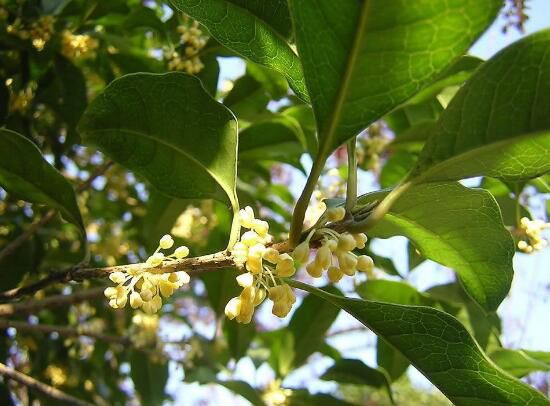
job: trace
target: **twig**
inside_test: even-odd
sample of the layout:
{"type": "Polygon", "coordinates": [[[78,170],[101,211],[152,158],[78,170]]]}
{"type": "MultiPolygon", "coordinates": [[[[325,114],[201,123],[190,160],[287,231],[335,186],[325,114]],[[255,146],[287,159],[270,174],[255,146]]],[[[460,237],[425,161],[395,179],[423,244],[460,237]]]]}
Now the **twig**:
{"type": "Polygon", "coordinates": [[[38,332],[46,334],[56,333],[64,337],[73,337],[84,336],[103,341],[108,343],[128,345],[132,343],[127,337],[121,336],[106,335],[92,332],[82,328],[75,328],[62,326],[39,324],[32,324],[24,322],[0,319],[0,330],[12,327],[20,331],[31,332],[38,332]]]}
{"type": "Polygon", "coordinates": [[[20,314],[31,313],[45,308],[58,307],[74,304],[98,298],[103,295],[103,288],[95,288],[79,291],[70,295],[54,295],[41,300],[33,300],[22,303],[8,304],[0,304],[0,316],[10,316],[16,314],[20,314]]]}
{"type": "Polygon", "coordinates": [[[83,406],[87,406],[92,404],[67,394],[53,387],[39,381],[31,377],[6,366],[6,365],[0,362],[0,375],[4,376],[39,392],[53,399],[72,405],[83,406]]]}
{"type": "MultiPolygon", "coordinates": [[[[55,218],[57,211],[53,209],[47,212],[42,218],[34,222],[21,234],[15,239],[6,245],[0,252],[0,262],[4,259],[12,254],[35,233],[43,226],[47,224],[55,218]]],[[[81,192],[89,188],[93,181],[107,171],[107,169],[114,163],[108,162],[98,168],[95,172],[89,176],[87,180],[81,183],[77,188],[77,192],[81,192]]]]}

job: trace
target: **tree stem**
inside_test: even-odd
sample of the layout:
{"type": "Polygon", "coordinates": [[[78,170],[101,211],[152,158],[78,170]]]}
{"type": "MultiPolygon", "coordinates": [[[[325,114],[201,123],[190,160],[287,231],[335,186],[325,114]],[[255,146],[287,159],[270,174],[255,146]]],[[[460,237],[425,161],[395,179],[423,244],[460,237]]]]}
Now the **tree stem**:
{"type": "Polygon", "coordinates": [[[348,163],[348,174],[346,196],[346,203],[345,207],[347,212],[351,212],[356,205],[357,201],[357,168],[356,145],[356,138],[354,137],[347,142],[348,163]]]}
{"type": "Polygon", "coordinates": [[[39,381],[31,377],[6,366],[6,365],[0,362],[0,375],[2,375],[17,382],[58,401],[63,402],[67,404],[79,406],[89,406],[91,404],[67,394],[53,387],[39,381]]]}

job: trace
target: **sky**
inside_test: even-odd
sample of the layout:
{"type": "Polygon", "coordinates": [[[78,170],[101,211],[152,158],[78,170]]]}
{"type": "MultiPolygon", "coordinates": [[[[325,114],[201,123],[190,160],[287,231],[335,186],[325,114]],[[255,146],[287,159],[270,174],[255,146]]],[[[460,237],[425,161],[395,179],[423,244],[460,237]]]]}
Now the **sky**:
{"type": "MultiPolygon", "coordinates": [[[[550,299],[550,248],[542,252],[531,255],[517,254],[514,259],[515,274],[511,292],[498,310],[503,322],[503,333],[502,340],[505,347],[544,351],[550,351],[550,299]]],[[[220,387],[200,387],[194,384],[190,385],[180,383],[181,372],[173,372],[168,387],[169,392],[175,395],[178,405],[195,405],[202,400],[201,404],[212,404],[243,405],[248,403],[220,387]]],[[[374,335],[365,330],[343,336],[335,336],[329,339],[330,343],[345,353],[346,357],[357,358],[373,366],[376,364],[374,335]]],[[[521,38],[522,34],[512,28],[504,35],[501,30],[505,20],[499,18],[493,25],[471,48],[470,53],[483,59],[488,59],[507,45],[521,38]]],[[[314,379],[331,365],[332,361],[325,357],[315,356],[310,368],[304,368],[292,374],[284,383],[290,386],[306,384],[311,391],[331,392],[335,389],[334,385],[314,379]]],[[[408,276],[408,282],[422,290],[437,284],[445,283],[453,278],[453,272],[434,263],[428,263],[421,266],[408,276]]],[[[550,27],[550,0],[530,0],[529,19],[525,26],[527,34],[550,27]]],[[[249,360],[244,359],[239,364],[235,378],[248,381],[252,384],[266,384],[273,376],[267,368],[255,369],[249,360]]],[[[387,240],[378,240],[373,248],[387,256],[390,252],[395,254],[397,267],[406,270],[404,251],[406,240],[400,236],[387,240]]],[[[245,66],[241,59],[235,58],[222,58],[221,62],[220,87],[227,80],[233,80],[244,74],[245,66]]],[[[421,374],[410,368],[408,374],[416,386],[434,390],[421,374]]],[[[350,316],[342,313],[333,327],[334,330],[358,324],[350,316]]],[[[543,201],[540,199],[532,201],[535,217],[543,215],[543,201]]],[[[297,173],[294,177],[292,189],[299,191],[305,182],[305,178],[297,173]]]]}

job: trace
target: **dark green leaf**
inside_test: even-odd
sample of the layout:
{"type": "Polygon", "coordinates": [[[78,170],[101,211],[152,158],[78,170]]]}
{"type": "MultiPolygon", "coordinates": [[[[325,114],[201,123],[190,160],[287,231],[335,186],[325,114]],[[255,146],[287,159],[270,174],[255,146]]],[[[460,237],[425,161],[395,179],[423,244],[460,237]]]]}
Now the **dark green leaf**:
{"type": "Polygon", "coordinates": [[[348,402],[340,399],[328,394],[322,393],[311,394],[306,390],[292,390],[292,394],[287,398],[288,406],[354,406],[354,404],[348,402]]]}
{"type": "Polygon", "coordinates": [[[145,406],[161,405],[166,396],[164,390],[169,374],[167,362],[154,362],[148,358],[147,354],[137,351],[132,351],[130,360],[131,372],[130,374],[137,392],[139,393],[141,399],[141,403],[145,406]]]}
{"type": "MultiPolygon", "coordinates": [[[[306,362],[309,356],[321,348],[324,342],[327,331],[338,316],[339,310],[325,301],[314,295],[308,295],[303,301],[291,318],[288,329],[293,336],[294,350],[295,355],[294,360],[294,367],[299,366],[306,362]]],[[[339,290],[330,285],[323,289],[333,293],[339,293],[339,290]]]]}
{"type": "Polygon", "coordinates": [[[393,402],[393,398],[390,386],[390,382],[388,377],[383,371],[370,367],[361,361],[353,359],[343,359],[338,361],[321,376],[321,379],[335,381],[344,384],[354,384],[371,386],[377,388],[385,388],[391,401],[393,402]]]}
{"type": "Polygon", "coordinates": [[[236,207],[235,181],[236,175],[237,123],[232,113],[209,96],[197,78],[181,73],[170,73],[161,75],[141,73],[127,75],[114,81],[88,107],[79,125],[79,131],[86,142],[96,145],[116,161],[142,175],[158,189],[169,196],[181,198],[214,198],[223,202],[229,201],[236,207]]]}
{"type": "Polygon", "coordinates": [[[291,117],[283,116],[278,116],[269,120],[261,121],[251,125],[239,133],[239,161],[247,160],[256,161],[260,161],[264,160],[288,163],[296,166],[300,166],[300,158],[305,149],[305,142],[304,135],[298,122],[291,117]]]}
{"type": "Polygon", "coordinates": [[[228,48],[253,61],[276,71],[284,75],[297,95],[307,101],[308,97],[304,82],[301,64],[298,57],[278,30],[282,28],[282,34],[289,34],[288,23],[283,22],[288,16],[286,1],[280,0],[171,0],[172,4],[179,10],[189,15],[204,25],[215,39],[228,48]]]}
{"type": "Polygon", "coordinates": [[[389,2],[382,0],[336,2],[332,0],[290,0],[290,7],[296,33],[297,46],[304,68],[307,86],[313,105],[320,137],[320,156],[326,158],[331,151],[416,93],[451,65],[493,21],[501,6],[501,1],[458,0],[453,2],[413,1],[402,0],[389,2]]]}
{"type": "Polygon", "coordinates": [[[525,405],[545,405],[549,403],[541,393],[498,369],[484,354],[463,326],[453,317],[445,313],[429,307],[399,305],[347,298],[333,295],[292,279],[289,284],[319,296],[349,313],[401,352],[422,373],[456,405],[480,406],[525,405]]]}
{"type": "Polygon", "coordinates": [[[264,406],[265,403],[259,393],[251,386],[247,383],[243,381],[222,381],[218,380],[217,383],[225,387],[235,393],[241,396],[250,402],[253,406],[264,406]]]}
{"type": "Polygon", "coordinates": [[[412,286],[405,282],[399,281],[381,280],[369,280],[356,287],[356,292],[364,299],[398,304],[413,305],[430,305],[434,302],[427,296],[418,291],[412,286]]]}
{"type": "Polygon", "coordinates": [[[395,381],[403,375],[407,370],[410,364],[410,362],[397,350],[383,339],[378,336],[377,345],[377,362],[378,366],[386,371],[391,381],[395,381]]]}
{"type": "Polygon", "coordinates": [[[23,136],[10,130],[0,129],[0,185],[10,192],[30,202],[45,204],[60,210],[65,219],[77,225],[84,233],[84,228],[74,191],[70,183],[53,167],[43,158],[41,152],[33,143],[23,136]]]}
{"type": "Polygon", "coordinates": [[[460,90],[442,116],[433,134],[426,144],[417,166],[411,176],[417,182],[452,180],[482,175],[511,180],[529,179],[550,171],[550,76],[550,60],[547,56],[550,48],[550,30],[546,30],[527,37],[509,46],[483,65],[460,90]]]}
{"type": "MultiPolygon", "coordinates": [[[[457,183],[434,183],[413,187],[398,200],[387,215],[369,231],[369,236],[387,238],[397,235],[403,235],[413,242],[423,257],[433,260],[454,269],[458,274],[469,295],[485,309],[489,311],[495,310],[509,291],[513,273],[512,260],[514,253],[514,244],[510,234],[503,224],[499,209],[493,197],[483,189],[469,189],[457,183]]],[[[360,204],[381,200],[386,192],[377,192],[360,198],[360,204]]]]}
{"type": "Polygon", "coordinates": [[[224,322],[223,331],[227,341],[231,355],[235,360],[239,360],[245,356],[252,340],[256,332],[256,326],[254,322],[246,324],[240,324],[233,320],[225,319],[224,322]]]}

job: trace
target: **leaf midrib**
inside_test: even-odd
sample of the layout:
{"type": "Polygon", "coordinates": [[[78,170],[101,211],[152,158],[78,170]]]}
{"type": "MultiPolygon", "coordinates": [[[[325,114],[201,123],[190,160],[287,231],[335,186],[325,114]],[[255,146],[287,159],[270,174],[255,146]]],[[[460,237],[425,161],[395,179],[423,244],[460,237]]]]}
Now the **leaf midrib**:
{"type": "Polygon", "coordinates": [[[233,202],[235,197],[232,190],[230,191],[226,188],[225,183],[218,178],[218,176],[202,163],[195,158],[184,150],[176,146],[161,139],[152,136],[142,132],[128,129],[112,128],[106,128],[102,129],[99,129],[87,131],[86,133],[91,135],[99,133],[110,132],[125,132],[136,136],[140,136],[154,141],[184,155],[188,159],[200,167],[211,176],[227,195],[231,202],[233,202]]]}
{"type": "Polygon", "coordinates": [[[367,16],[367,5],[369,0],[364,0],[361,6],[361,11],[357,25],[356,32],[350,52],[349,52],[341,84],[338,91],[334,107],[333,112],[329,117],[328,126],[325,135],[319,138],[323,141],[319,154],[319,158],[323,158],[328,157],[332,148],[336,131],[341,115],[345,99],[347,95],[353,73],[359,53],[360,45],[363,40],[367,16]]]}

